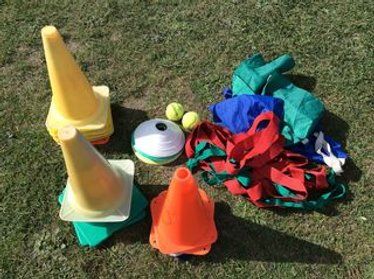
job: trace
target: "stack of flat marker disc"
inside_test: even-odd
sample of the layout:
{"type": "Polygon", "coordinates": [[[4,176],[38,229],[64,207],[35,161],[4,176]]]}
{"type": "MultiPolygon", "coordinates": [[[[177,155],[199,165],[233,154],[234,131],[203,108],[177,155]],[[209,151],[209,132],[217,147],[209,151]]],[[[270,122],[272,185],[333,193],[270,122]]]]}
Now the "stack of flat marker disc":
{"type": "Polygon", "coordinates": [[[132,136],[132,148],[136,156],[142,161],[148,164],[158,165],[162,165],[170,163],[177,159],[183,152],[185,141],[185,137],[183,132],[178,125],[171,121],[163,119],[159,119],[155,118],[141,123],[135,130],[132,136]]]}

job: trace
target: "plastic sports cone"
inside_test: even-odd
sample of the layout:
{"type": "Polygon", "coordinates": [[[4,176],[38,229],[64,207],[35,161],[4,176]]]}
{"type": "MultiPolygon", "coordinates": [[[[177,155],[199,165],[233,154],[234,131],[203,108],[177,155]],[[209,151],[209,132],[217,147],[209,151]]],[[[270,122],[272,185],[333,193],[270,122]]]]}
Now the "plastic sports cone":
{"type": "Polygon", "coordinates": [[[130,160],[115,160],[108,162],[72,125],[59,129],[58,134],[68,174],[68,179],[66,189],[66,194],[62,202],[60,213],[60,218],[67,221],[98,222],[118,222],[126,220],[129,216],[132,193],[134,170],[134,163],[130,160]]]}
{"type": "MultiPolygon", "coordinates": [[[[72,222],[80,245],[83,246],[96,247],[102,243],[112,235],[116,232],[130,226],[135,223],[141,220],[147,215],[145,210],[148,204],[147,200],[136,186],[134,184],[133,191],[133,195],[131,203],[131,216],[127,220],[120,222],[110,223],[102,222],[98,223],[82,222],[72,222]]],[[[65,194],[65,189],[59,196],[58,200],[61,204],[65,194]]]]}
{"type": "Polygon", "coordinates": [[[113,125],[110,107],[109,92],[109,87],[103,86],[91,87],[87,79],[77,64],[64,43],[62,38],[57,29],[53,26],[45,26],[41,32],[45,55],[53,96],[46,122],[47,128],[54,140],[58,142],[57,132],[59,128],[72,124],[80,131],[87,140],[101,143],[103,139],[108,138],[113,132],[113,125]]]}
{"type": "Polygon", "coordinates": [[[151,205],[152,224],[150,238],[150,244],[165,254],[189,254],[202,255],[207,254],[210,250],[211,244],[215,242],[217,238],[217,232],[214,220],[214,203],[206,194],[203,190],[198,188],[197,184],[190,171],[184,167],[176,169],[168,190],[163,192],[157,197],[152,200],[151,205]]]}

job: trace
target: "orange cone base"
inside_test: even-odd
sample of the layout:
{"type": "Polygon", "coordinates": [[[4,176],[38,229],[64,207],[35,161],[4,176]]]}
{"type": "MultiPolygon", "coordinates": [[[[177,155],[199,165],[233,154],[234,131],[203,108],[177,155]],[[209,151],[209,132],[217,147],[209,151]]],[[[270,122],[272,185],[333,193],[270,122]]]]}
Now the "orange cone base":
{"type": "Polygon", "coordinates": [[[110,138],[111,137],[108,137],[106,138],[100,140],[92,141],[90,142],[94,145],[103,145],[109,142],[110,138]]]}
{"type": "Polygon", "coordinates": [[[203,255],[205,255],[210,252],[211,248],[211,244],[203,246],[204,247],[193,248],[195,249],[184,251],[180,251],[176,253],[166,253],[162,251],[160,249],[157,245],[156,235],[155,232],[154,227],[151,228],[150,239],[150,243],[153,248],[160,250],[160,251],[161,253],[171,255],[176,254],[180,255],[181,254],[203,255]]]}
{"type": "Polygon", "coordinates": [[[153,199],[151,203],[151,208],[152,224],[150,236],[150,242],[151,246],[157,249],[164,254],[184,254],[203,255],[208,254],[211,248],[211,244],[217,240],[217,233],[216,228],[214,222],[214,202],[210,200],[206,193],[201,189],[199,189],[199,194],[209,216],[209,219],[211,223],[208,227],[211,229],[201,236],[200,240],[198,243],[182,245],[176,245],[170,242],[167,235],[160,235],[157,230],[157,225],[160,220],[161,213],[164,202],[166,197],[167,191],[163,191],[160,195],[153,199]]]}

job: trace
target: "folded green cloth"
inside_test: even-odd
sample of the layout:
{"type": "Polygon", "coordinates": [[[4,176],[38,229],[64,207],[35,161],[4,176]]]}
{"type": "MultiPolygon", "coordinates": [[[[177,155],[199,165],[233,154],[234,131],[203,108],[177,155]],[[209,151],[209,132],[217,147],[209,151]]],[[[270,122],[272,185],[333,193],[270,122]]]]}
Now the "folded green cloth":
{"type": "Polygon", "coordinates": [[[284,114],[283,125],[281,133],[286,139],[288,145],[292,144],[296,144],[307,138],[312,134],[323,115],[324,111],[324,107],[323,103],[309,92],[292,84],[286,77],[276,72],[274,72],[269,78],[269,79],[263,90],[263,94],[270,95],[274,97],[282,99],[284,102],[284,114]]]}
{"type": "Polygon", "coordinates": [[[240,64],[234,71],[232,79],[232,87],[233,95],[252,94],[257,94],[261,93],[262,88],[266,83],[268,78],[272,73],[276,71],[280,73],[286,72],[292,69],[295,64],[293,59],[291,55],[286,54],[281,56],[274,60],[268,63],[267,63],[259,52],[251,57],[241,62],[240,64]]]}
{"type": "Polygon", "coordinates": [[[245,60],[235,69],[232,80],[232,86],[233,96],[245,94],[260,94],[267,95],[282,99],[284,102],[284,110],[283,127],[281,132],[287,141],[287,145],[297,144],[307,137],[312,133],[322,117],[324,112],[324,107],[323,103],[309,92],[294,85],[282,73],[291,69],[294,65],[294,59],[289,55],[283,55],[270,62],[266,63],[261,54],[256,54],[245,60]]]}

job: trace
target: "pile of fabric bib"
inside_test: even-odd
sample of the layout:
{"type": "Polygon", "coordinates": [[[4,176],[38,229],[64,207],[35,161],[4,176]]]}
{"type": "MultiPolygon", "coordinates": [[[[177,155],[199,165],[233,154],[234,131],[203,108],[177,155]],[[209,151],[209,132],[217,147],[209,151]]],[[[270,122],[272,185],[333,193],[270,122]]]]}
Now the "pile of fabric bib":
{"type": "Polygon", "coordinates": [[[337,183],[335,177],[343,172],[343,166],[347,157],[340,144],[324,134],[320,122],[325,110],[323,103],[309,92],[294,85],[284,73],[292,69],[296,63],[290,55],[283,55],[270,62],[266,62],[261,54],[256,54],[241,63],[234,71],[232,79],[232,86],[223,91],[224,100],[209,107],[213,117],[213,123],[206,121],[200,123],[187,138],[185,149],[188,158],[187,167],[194,172],[201,171],[204,181],[210,185],[224,185],[233,195],[244,195],[254,204],[259,207],[287,207],[309,209],[318,209],[337,199],[344,197],[346,190],[345,184],[337,183]]]}

